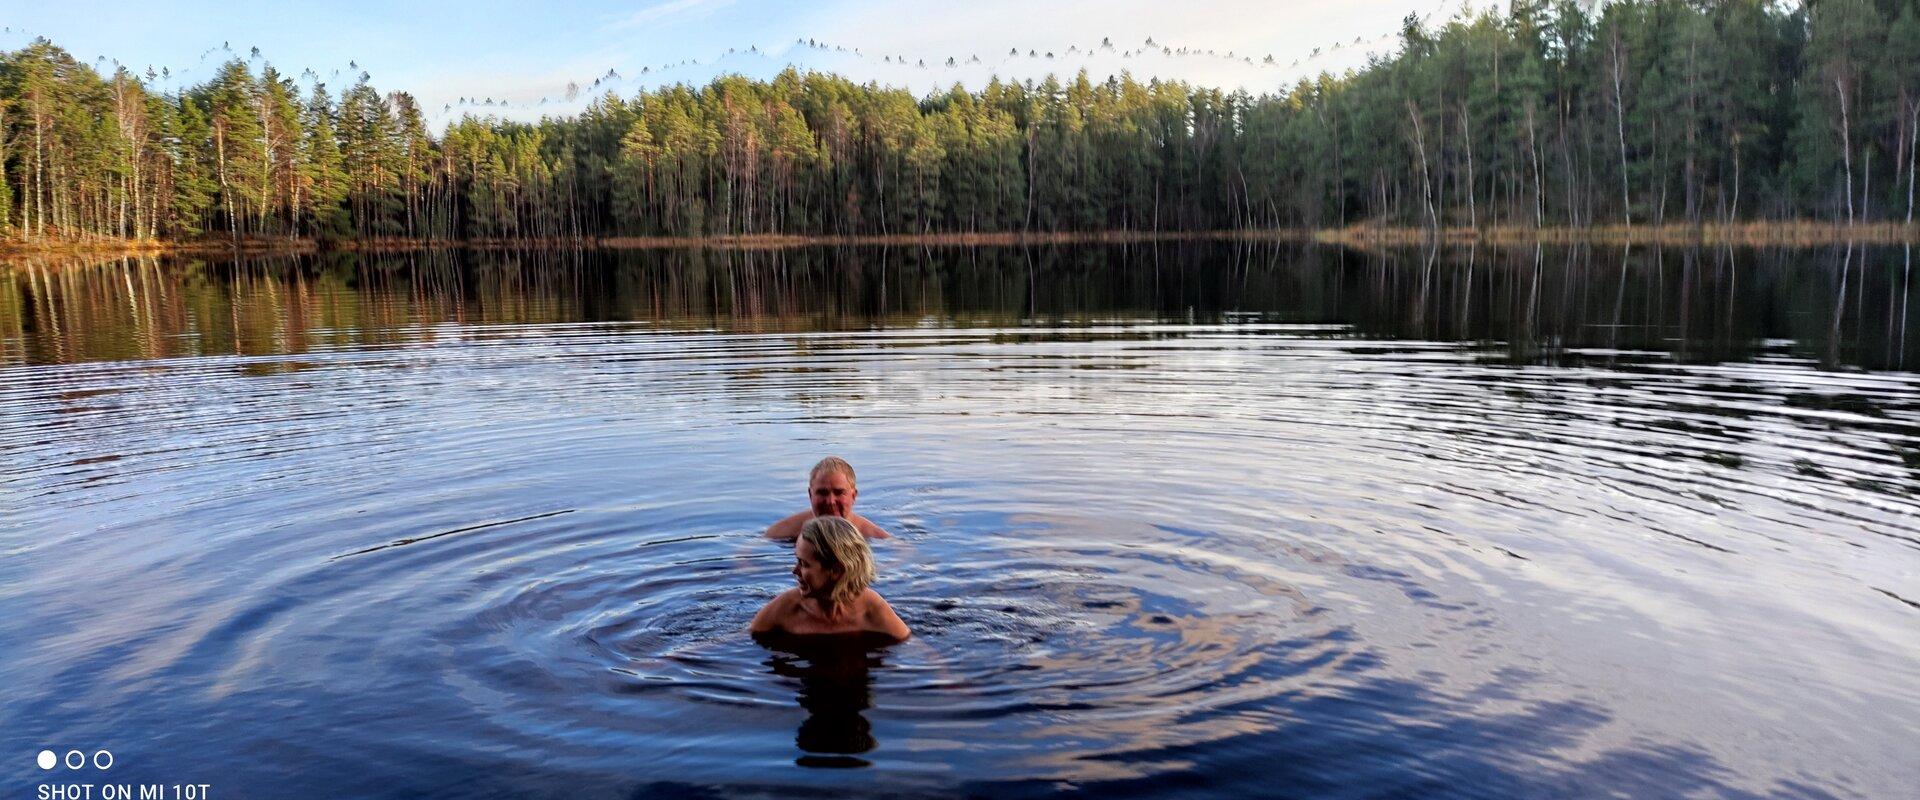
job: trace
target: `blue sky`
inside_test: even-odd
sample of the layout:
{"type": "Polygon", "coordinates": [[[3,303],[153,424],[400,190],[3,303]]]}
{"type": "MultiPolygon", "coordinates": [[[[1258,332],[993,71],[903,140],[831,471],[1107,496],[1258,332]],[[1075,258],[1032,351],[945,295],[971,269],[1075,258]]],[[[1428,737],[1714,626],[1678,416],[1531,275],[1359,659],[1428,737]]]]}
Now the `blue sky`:
{"type": "Polygon", "coordinates": [[[566,113],[608,88],[627,95],[641,88],[680,81],[701,83],[722,72],[769,76],[789,63],[928,92],[957,82],[976,87],[992,76],[1019,80],[1086,69],[1097,78],[1126,69],[1139,78],[1160,77],[1259,92],[1283,88],[1304,74],[1360,66],[1368,54],[1389,52],[1405,14],[1430,15],[1435,23],[1458,11],[1459,0],[1352,0],[1336,3],[1223,0],[1072,2],[989,0],[965,3],[851,0],[797,4],[746,0],[571,0],[537,6],[493,0],[255,4],[198,0],[160,2],[0,0],[0,48],[15,49],[36,35],[46,36],[87,62],[103,55],[143,72],[148,65],[178,73],[173,85],[202,81],[224,60],[260,48],[262,60],[291,75],[310,68],[336,92],[363,69],[381,91],[410,90],[440,123],[467,110],[527,119],[566,113]],[[1215,53],[1171,56],[1140,50],[1149,36],[1159,45],[1215,53]],[[795,40],[810,38],[847,51],[795,47],[795,40]],[[568,83],[578,85],[581,96],[565,100],[568,83]],[[1112,51],[1099,48],[1103,36],[1114,43],[1112,51]]]}

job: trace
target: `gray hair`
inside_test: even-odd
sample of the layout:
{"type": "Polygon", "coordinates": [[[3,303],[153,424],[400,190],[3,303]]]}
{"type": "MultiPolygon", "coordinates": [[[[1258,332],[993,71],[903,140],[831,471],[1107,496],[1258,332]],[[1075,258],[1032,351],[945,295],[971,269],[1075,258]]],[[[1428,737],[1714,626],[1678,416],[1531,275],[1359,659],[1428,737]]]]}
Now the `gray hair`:
{"type": "Polygon", "coordinates": [[[857,481],[853,467],[845,460],[837,456],[827,456],[815,464],[809,472],[809,483],[823,474],[836,472],[845,475],[849,483],[857,487],[857,481]]]}

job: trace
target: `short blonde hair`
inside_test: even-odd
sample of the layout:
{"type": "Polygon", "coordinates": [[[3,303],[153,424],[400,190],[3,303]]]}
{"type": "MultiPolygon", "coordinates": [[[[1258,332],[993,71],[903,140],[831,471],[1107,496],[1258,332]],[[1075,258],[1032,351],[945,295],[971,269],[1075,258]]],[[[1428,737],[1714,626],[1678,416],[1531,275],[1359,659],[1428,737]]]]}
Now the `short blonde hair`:
{"type": "Polygon", "coordinates": [[[836,472],[845,475],[849,483],[857,489],[857,481],[854,470],[848,461],[836,456],[827,456],[815,464],[809,472],[809,483],[824,473],[836,472]]]}
{"type": "Polygon", "coordinates": [[[841,517],[822,516],[812,518],[802,528],[799,538],[809,544],[817,554],[823,567],[840,571],[841,577],[828,591],[828,604],[839,607],[860,596],[876,578],[871,550],[865,539],[851,522],[841,517]]]}

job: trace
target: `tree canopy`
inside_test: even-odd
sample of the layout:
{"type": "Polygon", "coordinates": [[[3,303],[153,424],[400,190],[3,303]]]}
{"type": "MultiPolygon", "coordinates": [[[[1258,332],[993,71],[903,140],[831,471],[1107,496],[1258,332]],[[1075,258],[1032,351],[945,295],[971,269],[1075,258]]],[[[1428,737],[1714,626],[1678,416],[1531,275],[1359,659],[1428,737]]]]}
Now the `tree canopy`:
{"type": "Polygon", "coordinates": [[[765,82],[725,75],[704,86],[668,85],[629,97],[605,94],[577,115],[528,123],[464,116],[434,136],[410,93],[377,91],[365,77],[337,90],[234,59],[204,84],[164,94],[124,68],[105,75],[44,39],[0,56],[0,236],[16,238],[263,236],[559,239],[632,235],[839,234],[1330,227],[1365,222],[1420,226],[1573,225],[1819,218],[1846,221],[1911,221],[1920,112],[1920,0],[1829,0],[1801,7],[1751,0],[1624,0],[1588,10],[1571,1],[1517,0],[1506,13],[1467,13],[1432,28],[1409,16],[1397,52],[1342,75],[1321,74],[1267,95],[1087,73],[914,96],[906,91],[792,68],[765,82]]]}

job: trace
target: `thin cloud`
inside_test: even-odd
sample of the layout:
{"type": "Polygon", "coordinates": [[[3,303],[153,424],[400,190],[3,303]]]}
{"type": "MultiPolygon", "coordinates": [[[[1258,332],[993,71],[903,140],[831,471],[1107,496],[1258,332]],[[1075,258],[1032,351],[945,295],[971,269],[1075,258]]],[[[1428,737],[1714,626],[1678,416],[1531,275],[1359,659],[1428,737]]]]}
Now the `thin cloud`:
{"type": "Polygon", "coordinates": [[[942,89],[956,82],[978,89],[991,76],[1015,80],[1038,79],[1050,74],[1067,79],[1084,67],[1094,80],[1128,71],[1137,79],[1173,79],[1213,87],[1261,92],[1281,89],[1304,76],[1364,66],[1369,56],[1389,52],[1396,46],[1401,17],[1408,13],[1441,14],[1461,0],[1351,0],[1338,4],[1252,0],[1187,0],[1176,5],[1155,0],[1067,0],[1043,4],[1020,0],[975,0],[963,6],[928,5],[909,13],[889,12],[889,0],[854,0],[819,7],[798,23],[873,56],[872,62],[850,66],[851,77],[909,86],[919,92],[942,89]],[[959,68],[939,69],[952,57],[959,68]],[[879,61],[884,54],[894,54],[895,63],[879,61]]]}
{"type": "Polygon", "coordinates": [[[612,27],[618,30],[630,29],[669,18],[703,16],[733,4],[736,0],[670,0],[641,9],[615,22],[612,27]]]}

